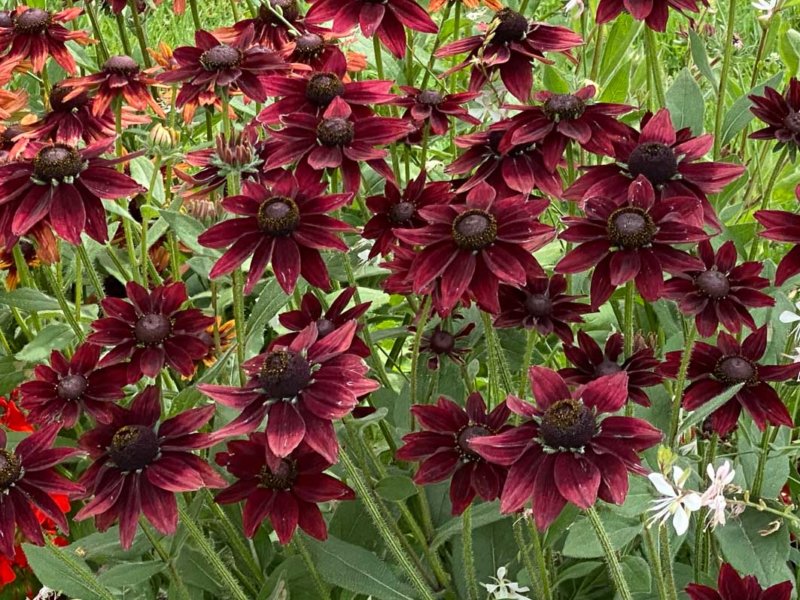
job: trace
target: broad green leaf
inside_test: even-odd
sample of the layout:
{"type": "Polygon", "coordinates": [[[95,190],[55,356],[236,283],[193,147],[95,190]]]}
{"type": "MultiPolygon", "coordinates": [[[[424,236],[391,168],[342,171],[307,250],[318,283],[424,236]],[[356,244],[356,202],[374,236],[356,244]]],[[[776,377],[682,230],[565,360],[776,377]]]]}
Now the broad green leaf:
{"type": "MultiPolygon", "coordinates": [[[[596,536],[594,529],[586,517],[580,517],[569,530],[564,544],[563,551],[564,556],[575,558],[596,558],[604,556],[603,550],[596,536]]],[[[642,530],[643,525],[638,518],[625,517],[601,509],[600,515],[605,528],[608,533],[613,549],[618,550],[634,539],[642,530]]]]}
{"type": "MultiPolygon", "coordinates": [[[[500,520],[506,517],[500,513],[496,503],[485,503],[477,505],[472,508],[472,518],[473,530],[500,520]]],[[[460,516],[450,519],[438,528],[431,544],[431,551],[438,548],[452,537],[461,534],[462,526],[462,520],[460,516]]]]}
{"type": "MultiPolygon", "coordinates": [[[[149,190],[154,174],[154,165],[146,156],[140,156],[130,161],[131,176],[134,180],[145,188],[149,190]]],[[[152,198],[160,204],[164,202],[165,196],[162,173],[156,173],[152,193],[151,194],[152,198]]]]}
{"type": "Polygon", "coordinates": [[[711,84],[716,93],[719,85],[716,76],[711,67],[704,42],[694,30],[689,29],[689,35],[691,52],[693,60],[698,69],[701,73],[711,84]]]}
{"type": "Polygon", "coordinates": [[[118,589],[122,588],[140,586],[146,582],[152,577],[165,569],[165,564],[160,561],[152,561],[138,562],[132,561],[118,564],[101,573],[97,579],[105,586],[118,589]]]}
{"type": "Polygon", "coordinates": [[[606,32],[603,54],[598,76],[600,82],[607,84],[622,64],[630,64],[630,60],[625,60],[626,54],[630,52],[632,43],[641,28],[641,23],[635,20],[625,12],[616,18],[613,24],[606,32]]]}
{"type": "Polygon", "coordinates": [[[666,101],[675,129],[689,127],[694,135],[699,135],[703,132],[704,112],[705,105],[701,89],[687,68],[683,68],[680,72],[666,93],[666,101]]]}
{"type": "Polygon", "coordinates": [[[545,65],[543,70],[542,81],[545,89],[551,92],[559,94],[566,94],[570,93],[571,89],[569,84],[563,76],[559,73],[557,69],[550,65],[545,65]]]}
{"type": "Polygon", "coordinates": [[[628,582],[629,588],[632,593],[649,593],[651,590],[651,567],[641,556],[629,555],[623,557],[620,562],[622,567],[624,579],[628,582]]]}
{"type": "Polygon", "coordinates": [[[5,305],[17,308],[26,312],[55,311],[59,311],[60,307],[57,300],[34,288],[21,287],[11,291],[0,291],[0,305],[5,305]]]}
{"type": "Polygon", "coordinates": [[[414,483],[409,477],[400,475],[390,475],[380,480],[375,487],[377,493],[386,500],[398,502],[417,494],[417,489],[414,483]]]}
{"type": "Polygon", "coordinates": [[[743,384],[739,384],[726,389],[720,394],[714,397],[696,410],[692,412],[684,419],[679,428],[678,433],[679,435],[685,432],[691,427],[700,423],[705,420],[708,416],[727,402],[740,390],[743,384]]]}
{"type": "MultiPolygon", "coordinates": [[[[787,447],[790,442],[791,429],[781,426],[775,433],[775,437],[770,449],[764,470],[761,492],[762,497],[767,498],[777,497],[789,477],[790,471],[790,452],[779,449],[787,447]]],[[[747,423],[742,425],[747,429],[747,435],[739,434],[738,439],[738,449],[739,461],[742,467],[742,474],[747,484],[746,488],[751,490],[754,481],[760,454],[761,433],[747,418],[747,423]]]]}
{"type": "Polygon", "coordinates": [[[63,592],[68,596],[85,600],[113,600],[114,596],[97,578],[82,558],[66,550],[51,546],[41,547],[25,543],[23,547],[26,556],[33,572],[43,585],[63,592]]]}
{"type": "Polygon", "coordinates": [[[797,76],[800,71],[800,32],[792,28],[788,28],[783,35],[779,35],[779,44],[778,48],[780,56],[787,68],[788,75],[791,77],[797,76]]]}
{"type": "Polygon", "coordinates": [[[268,281],[261,290],[247,320],[246,349],[247,356],[256,354],[262,350],[264,339],[264,330],[269,321],[275,317],[281,309],[285,308],[288,298],[274,278],[268,281]]]}
{"type": "Polygon", "coordinates": [[[618,103],[623,103],[627,100],[630,89],[630,75],[631,71],[630,64],[626,63],[621,66],[601,91],[598,100],[603,102],[618,103]]]}
{"type": "Polygon", "coordinates": [[[75,339],[75,334],[67,324],[58,322],[54,322],[49,324],[39,331],[32,341],[25,345],[16,355],[16,359],[26,362],[37,362],[42,360],[49,356],[52,349],[61,350],[66,347],[69,343],[75,339]]]}
{"type": "Polygon", "coordinates": [[[197,242],[197,238],[206,228],[196,219],[186,214],[164,209],[160,211],[161,216],[170,226],[176,235],[178,239],[194,252],[202,255],[206,255],[210,254],[210,250],[201,245],[197,242]]]}
{"type": "Polygon", "coordinates": [[[748,92],[739,97],[733,104],[725,115],[723,121],[721,136],[723,145],[728,143],[746,127],[755,116],[749,111],[752,104],[747,96],[756,94],[757,95],[762,94],[765,87],[774,87],[779,84],[783,77],[783,72],[779,72],[763,84],[758,85],[748,92]]]}
{"type": "Polygon", "coordinates": [[[25,379],[25,374],[22,368],[22,364],[17,361],[12,356],[2,356],[0,359],[0,395],[5,395],[9,393],[20,383],[25,379]]]}

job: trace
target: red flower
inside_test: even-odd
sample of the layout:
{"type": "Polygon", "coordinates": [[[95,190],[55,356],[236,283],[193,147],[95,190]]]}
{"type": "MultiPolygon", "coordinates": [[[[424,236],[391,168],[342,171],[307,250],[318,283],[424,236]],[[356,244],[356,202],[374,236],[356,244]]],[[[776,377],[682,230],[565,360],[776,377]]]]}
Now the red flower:
{"type": "Polygon", "coordinates": [[[506,475],[506,469],[486,461],[471,448],[470,441],[485,436],[491,436],[509,429],[506,423],[510,412],[504,401],[487,414],[487,407],[480,393],[474,392],[468,396],[466,410],[444,396],[440,396],[436,405],[414,405],[410,410],[424,431],[410,433],[403,437],[404,444],[396,453],[396,459],[407,462],[422,461],[414,477],[415,484],[424,485],[439,482],[451,477],[450,494],[453,515],[461,515],[477,495],[486,501],[491,501],[499,497],[506,475]]]}
{"type": "Polygon", "coordinates": [[[756,325],[747,308],[774,306],[774,299],[759,291],[769,286],[769,280],[759,276],[764,266],[759,262],[746,262],[736,266],[737,251],[732,241],[725,242],[715,254],[710,241],[703,241],[699,243],[699,255],[704,264],[704,269],[682,273],[666,282],[664,288],[664,297],[676,301],[681,312],[688,315],[695,315],[695,323],[701,336],[710,337],[716,332],[720,322],[732,333],[740,333],[743,324],[752,330],[756,330],[756,325]]]}
{"type": "Polygon", "coordinates": [[[421,340],[420,348],[420,352],[431,354],[427,362],[428,369],[435,370],[439,368],[439,357],[446,356],[451,360],[458,365],[463,365],[464,361],[463,356],[469,353],[471,349],[458,347],[458,340],[467,337],[475,327],[475,323],[469,323],[454,334],[443,329],[441,325],[436,325],[432,332],[424,334],[421,340]]]}
{"type": "Polygon", "coordinates": [[[394,182],[386,181],[383,195],[370,196],[366,200],[366,205],[375,214],[363,228],[362,237],[375,240],[369,254],[370,259],[378,254],[387,255],[394,249],[398,241],[394,231],[399,228],[417,228],[425,226],[426,222],[419,214],[419,210],[431,205],[451,203],[455,198],[449,182],[430,182],[426,184],[426,174],[423,169],[415,180],[409,181],[402,194],[394,182]]]}
{"type": "Polygon", "coordinates": [[[564,198],[579,200],[597,197],[619,198],[624,195],[628,185],[639,176],[644,176],[659,192],[661,198],[693,196],[699,199],[703,206],[703,215],[706,223],[720,229],[720,225],[713,208],[708,201],[707,194],[719,193],[726,185],[740,176],[744,170],[744,166],[727,163],[697,161],[709,151],[713,143],[713,136],[709,134],[693,137],[689,128],[684,128],[675,132],[668,109],[661,109],[654,115],[647,113],[642,120],[640,133],[628,127],[628,136],[614,140],[614,156],[616,163],[585,167],[586,173],[564,192],[564,198]]]}
{"type": "Polygon", "coordinates": [[[32,432],[33,428],[28,421],[26,416],[21,412],[18,406],[19,400],[19,388],[16,388],[10,393],[8,398],[0,396],[0,425],[11,431],[24,432],[32,432]]]}
{"type": "Polygon", "coordinates": [[[335,97],[320,117],[302,113],[282,116],[283,128],[271,132],[271,139],[267,146],[266,168],[276,168],[300,161],[298,169],[320,171],[324,169],[341,169],[345,191],[355,193],[358,189],[361,181],[360,162],[365,162],[386,179],[394,181],[394,175],[384,161],[387,152],[374,146],[390,144],[407,135],[413,126],[401,119],[375,116],[365,117],[354,115],[352,109],[342,97],[335,97]]]}
{"type": "Polygon", "coordinates": [[[764,589],[759,584],[755,576],[751,575],[741,577],[729,563],[723,563],[719,572],[717,586],[718,590],[699,584],[689,584],[685,590],[691,600],[790,600],[793,587],[791,581],[786,581],[764,589]]]}
{"type": "Polygon", "coordinates": [[[322,71],[327,70],[337,72],[342,69],[355,70],[349,62],[349,57],[344,54],[337,43],[336,36],[327,29],[316,26],[310,26],[314,31],[308,31],[296,37],[283,48],[286,59],[294,63],[308,65],[313,71],[322,71]]]}
{"type": "Polygon", "coordinates": [[[462,296],[467,292],[474,297],[482,309],[495,314],[499,312],[498,287],[500,282],[524,285],[527,273],[542,273],[541,267],[531,253],[551,240],[554,230],[536,220],[549,204],[544,200],[522,200],[519,196],[499,197],[495,190],[484,182],[469,190],[465,204],[433,205],[419,210],[419,214],[428,221],[429,225],[416,229],[397,229],[396,234],[403,242],[424,246],[413,262],[410,272],[415,293],[424,293],[433,283],[438,289],[439,295],[434,297],[435,308],[441,317],[448,314],[462,296]]]}
{"type": "Polygon", "coordinates": [[[781,143],[777,147],[790,142],[795,146],[800,145],[800,81],[793,76],[783,96],[773,88],[765,87],[763,96],[753,95],[747,96],[754,105],[750,109],[753,114],[766,123],[768,126],[753,133],[749,136],[754,139],[774,139],[781,143]]]}
{"type": "MultiPolygon", "coordinates": [[[[417,256],[413,249],[403,246],[395,246],[393,250],[393,255],[391,260],[380,263],[380,266],[388,269],[391,273],[382,283],[382,287],[387,294],[394,294],[405,295],[414,293],[413,288],[413,281],[410,276],[410,271],[417,256]]],[[[438,289],[430,285],[425,287],[425,293],[433,293],[434,297],[439,297],[438,289]]]]}
{"type": "Polygon", "coordinates": [[[624,371],[628,376],[628,399],[642,406],[650,406],[649,398],[643,388],[662,384],[663,377],[653,370],[661,363],[655,358],[653,350],[646,345],[634,351],[632,355],[620,363],[619,360],[623,352],[623,335],[616,333],[609,336],[603,349],[585,332],[578,331],[578,347],[570,344],[564,346],[564,355],[573,366],[561,369],[557,372],[568,384],[584,385],[601,377],[624,371]]]}
{"type": "Polygon", "coordinates": [[[358,324],[351,320],[324,337],[319,336],[317,325],[312,323],[295,337],[288,346],[274,348],[247,361],[244,366],[250,380],[241,388],[202,384],[197,388],[219,403],[242,411],[238,417],[216,432],[217,439],[252,432],[259,426],[265,416],[269,415],[266,434],[270,450],[280,458],[288,456],[304,441],[333,464],[338,457],[338,445],[332,421],[349,414],[361,398],[379,387],[377,383],[365,377],[368,369],[361,358],[349,352],[358,324]]]}
{"type": "Polygon", "coordinates": [[[36,423],[61,422],[63,427],[74,427],[83,409],[100,422],[108,422],[111,417],[111,409],[116,401],[125,397],[123,389],[128,383],[127,365],[116,365],[98,369],[101,347],[86,342],[79,346],[69,361],[60,351],[53,350],[50,357],[50,365],[40,364],[34,368],[35,379],[22,384],[19,389],[22,396],[22,406],[29,411],[29,418],[36,423]]]}
{"type": "Polygon", "coordinates": [[[596,15],[596,23],[601,24],[611,21],[624,11],[629,13],[635,20],[644,21],[649,28],[656,31],[664,32],[668,21],[670,8],[681,13],[687,11],[696,13],[700,11],[700,3],[708,7],[708,0],[600,0],[596,15]]]}
{"type": "Polygon", "coordinates": [[[566,217],[562,220],[569,226],[560,235],[561,240],[579,243],[560,260],[555,269],[560,273],[578,273],[596,265],[591,281],[591,301],[593,307],[599,307],[609,299],[616,287],[633,279],[642,298],[653,302],[662,295],[663,271],[674,273],[701,269],[703,263],[673,245],[702,241],[708,237],[699,226],[701,205],[695,197],[673,197],[656,201],[653,185],[641,174],[628,188],[628,198],[611,198],[593,197],[585,202],[585,217],[566,217]]]}
{"type": "Polygon", "coordinates": [[[320,249],[347,250],[347,246],[336,233],[352,230],[347,224],[326,214],[347,204],[353,196],[349,194],[323,195],[328,186],[307,172],[300,172],[295,175],[286,172],[278,176],[273,184],[268,187],[258,184],[249,185],[249,194],[224,198],[221,205],[228,211],[241,217],[226,220],[213,226],[198,237],[199,243],[210,248],[229,248],[216,263],[209,274],[213,279],[231,272],[252,256],[244,293],[250,293],[270,262],[278,282],[286,293],[292,293],[300,274],[315,287],[329,289],[330,285],[326,267],[320,254],[320,249]]]}
{"type": "Polygon", "coordinates": [[[319,540],[327,540],[327,527],[317,504],[321,502],[355,499],[354,493],[346,484],[323,472],[330,466],[330,462],[303,444],[284,457],[276,456],[271,449],[266,435],[263,431],[249,434],[248,440],[237,440],[228,442],[228,452],[217,454],[216,461],[237,478],[236,482],[216,495],[215,500],[222,505],[246,500],[242,516],[244,532],[247,537],[253,537],[264,519],[268,518],[281,544],[288,544],[298,526],[307,534],[319,540]]]}
{"type": "Polygon", "coordinates": [[[753,216],[765,229],[758,234],[769,240],[794,244],[793,248],[780,259],[775,278],[775,285],[780,286],[790,278],[800,272],[800,216],[786,211],[768,210],[759,210],[753,216]]]}
{"type": "Polygon", "coordinates": [[[236,43],[252,35],[252,44],[261,45],[274,50],[281,50],[293,40],[292,32],[286,24],[287,23],[296,30],[303,31],[304,26],[297,0],[269,0],[269,7],[264,3],[259,3],[256,16],[236,22],[232,27],[218,29],[213,33],[220,41],[236,43]],[[280,11],[282,20],[275,15],[276,10],[280,11]]]}
{"type": "Polygon", "coordinates": [[[306,16],[306,23],[319,24],[332,20],[334,32],[340,34],[349,33],[358,23],[364,38],[371,38],[376,35],[384,45],[394,56],[401,58],[405,56],[406,48],[406,33],[404,27],[424,33],[437,33],[438,29],[425,10],[412,0],[388,0],[379,4],[369,0],[311,0],[312,5],[306,16]]]}
{"type": "Polygon", "coordinates": [[[584,43],[580,36],[567,28],[529,21],[526,17],[509,8],[503,8],[496,13],[492,21],[485,28],[485,33],[449,43],[434,53],[437,58],[469,53],[466,59],[444,74],[448,75],[468,66],[472,67],[468,91],[479,91],[486,83],[494,72],[498,71],[507,90],[520,101],[527,101],[530,97],[532,82],[532,61],[552,62],[545,58],[545,52],[559,52],[569,56],[569,50],[584,43]]]}
{"type": "Polygon", "coordinates": [[[409,86],[399,86],[405,95],[395,100],[393,104],[407,108],[401,118],[410,120],[419,131],[419,138],[424,134],[421,130],[424,124],[428,125],[431,135],[443,135],[448,132],[450,116],[472,125],[479,125],[481,121],[471,115],[463,105],[479,96],[479,92],[469,92],[450,94],[443,94],[435,90],[423,90],[409,86]]]}
{"type": "Polygon", "coordinates": [[[29,435],[17,444],[13,451],[6,448],[7,438],[5,431],[0,430],[0,553],[11,559],[14,555],[15,526],[18,526],[23,536],[32,543],[41,546],[45,544],[41,526],[34,511],[38,509],[57,524],[62,531],[69,532],[69,525],[63,510],[50,495],[59,494],[74,496],[82,492],[82,487],[59,474],[55,466],[81,452],[67,447],[52,448],[53,443],[60,429],[60,424],[51,424],[29,435]]]}
{"type": "Polygon", "coordinates": [[[520,425],[498,435],[474,438],[469,442],[473,450],[490,462],[509,467],[508,476],[501,495],[501,513],[517,512],[530,498],[537,527],[543,531],[556,519],[567,502],[586,510],[594,505],[598,498],[622,506],[628,493],[628,472],[643,473],[638,453],[655,445],[663,438],[661,432],[645,421],[631,417],[609,415],[620,410],[627,400],[627,374],[622,372],[597,379],[571,394],[564,380],[556,372],[540,367],[531,367],[529,374],[536,405],[532,405],[512,396],[506,400],[511,411],[527,419],[520,425]]]}
{"type": "Polygon", "coordinates": [[[188,299],[185,284],[181,282],[158,285],[149,290],[134,282],[128,282],[126,286],[128,301],[108,296],[100,302],[107,317],[95,320],[92,324],[94,332],[86,339],[90,343],[114,348],[98,363],[103,366],[130,359],[128,370],[129,380],[136,381],[143,375],[154,378],[166,364],[185,376],[193,375],[196,362],[206,356],[209,347],[203,331],[214,322],[214,318],[205,316],[198,308],[180,309],[188,299]]]}
{"type": "Polygon", "coordinates": [[[37,145],[29,150],[38,150],[32,158],[12,162],[0,167],[0,236],[4,237],[4,245],[12,246],[18,236],[24,235],[41,223],[49,224],[58,236],[75,245],[80,244],[81,233],[85,230],[90,237],[101,243],[107,242],[108,237],[105,211],[101,199],[114,199],[128,197],[143,191],[142,187],[129,177],[116,170],[114,165],[125,159],[106,160],[99,157],[113,147],[114,139],[95,142],[82,150],[68,144],[37,145]]]}
{"type": "MultiPolygon", "coordinates": [[[[800,375],[800,363],[785,365],[763,365],[758,362],[765,354],[767,339],[767,330],[765,325],[751,333],[741,344],[732,336],[724,332],[719,333],[716,347],[699,341],[694,346],[687,372],[688,380],[692,382],[684,392],[682,404],[685,410],[694,411],[732,386],[744,384],[732,398],[711,414],[711,429],[721,436],[727,436],[735,427],[742,408],[748,412],[759,429],[763,431],[767,423],[778,426],[794,427],[791,416],[778,395],[768,382],[785,381],[800,375]]],[[[667,377],[676,378],[683,351],[668,352],[665,361],[658,370],[667,377]]]]}
{"type": "Polygon", "coordinates": [[[225,485],[224,479],[201,458],[191,451],[212,446],[214,440],[210,434],[196,432],[213,417],[215,407],[210,405],[185,411],[161,423],[160,392],[155,386],[149,386],[134,398],[130,408],[115,407],[111,423],[99,425],[81,436],[78,444],[88,452],[94,461],[81,477],[91,498],[75,516],[76,521],[94,517],[97,528],[103,532],[119,519],[121,544],[124,550],[131,546],[136,531],[139,514],[143,514],[158,531],[166,535],[174,533],[177,526],[177,505],[175,493],[194,491],[206,487],[219,488],[225,485]]]}

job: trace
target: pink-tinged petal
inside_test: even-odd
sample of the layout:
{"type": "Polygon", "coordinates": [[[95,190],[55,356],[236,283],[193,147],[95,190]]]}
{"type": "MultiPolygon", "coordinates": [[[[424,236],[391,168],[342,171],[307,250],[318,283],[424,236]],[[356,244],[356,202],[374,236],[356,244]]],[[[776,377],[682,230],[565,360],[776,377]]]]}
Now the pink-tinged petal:
{"type": "Polygon", "coordinates": [[[593,463],[579,455],[568,452],[561,452],[556,455],[553,476],[559,492],[566,500],[584,510],[594,505],[597,499],[597,495],[601,480],[601,473],[593,463]]]}
{"type": "Polygon", "coordinates": [[[276,491],[271,506],[269,515],[272,526],[276,533],[281,544],[286,544],[290,541],[299,521],[299,509],[297,501],[291,493],[282,491],[276,491]]]}
{"type": "Polygon", "coordinates": [[[414,477],[414,481],[420,485],[439,482],[449,477],[453,472],[460,461],[458,453],[452,449],[443,449],[423,461],[414,477]]]}
{"type": "Polygon", "coordinates": [[[279,401],[272,405],[269,411],[266,433],[270,450],[278,457],[288,456],[300,443],[304,438],[306,429],[304,421],[296,409],[290,402],[279,401]]]}
{"type": "Polygon", "coordinates": [[[624,406],[628,396],[628,374],[625,370],[617,373],[601,377],[592,381],[582,388],[582,392],[581,397],[584,403],[591,408],[595,408],[599,413],[612,413],[617,411],[624,406]]]}
{"type": "Polygon", "coordinates": [[[234,408],[241,409],[258,400],[262,395],[262,391],[256,388],[241,388],[209,384],[199,384],[198,390],[221,404],[234,408]]]}
{"type": "Polygon", "coordinates": [[[178,515],[177,510],[177,503],[174,494],[159,487],[152,485],[147,481],[141,480],[140,484],[141,506],[143,514],[158,531],[166,535],[171,535],[176,531],[178,515]]]}
{"type": "MultiPolygon", "coordinates": [[[[670,114],[668,109],[662,108],[652,117],[642,129],[639,139],[639,143],[650,142],[657,142],[669,146],[674,145],[676,140],[675,130],[673,126],[670,114]]],[[[628,2],[639,4],[646,4],[641,0],[628,0],[628,2]]],[[[638,18],[645,18],[646,14],[638,18]]],[[[647,0],[649,3],[653,0],[647,0]]],[[[650,14],[648,9],[647,14],[650,14]]]]}
{"type": "Polygon", "coordinates": [[[561,400],[571,398],[571,394],[566,384],[561,376],[553,370],[547,368],[536,366],[531,366],[528,373],[532,391],[538,407],[542,410],[546,410],[553,404],[561,400]]]}
{"type": "Polygon", "coordinates": [[[242,516],[242,521],[244,532],[247,537],[252,538],[260,525],[270,512],[275,494],[274,490],[258,487],[246,501],[242,516]]]}
{"type": "Polygon", "coordinates": [[[533,439],[538,433],[535,426],[531,424],[524,424],[497,435],[474,437],[469,440],[469,447],[490,463],[506,466],[512,465],[521,457],[528,447],[534,443],[533,439]]]}
{"type": "Polygon", "coordinates": [[[549,468],[551,475],[553,460],[551,456],[545,455],[537,448],[531,448],[516,462],[510,467],[501,495],[501,502],[500,511],[505,514],[518,511],[534,494],[536,476],[549,468]]]}

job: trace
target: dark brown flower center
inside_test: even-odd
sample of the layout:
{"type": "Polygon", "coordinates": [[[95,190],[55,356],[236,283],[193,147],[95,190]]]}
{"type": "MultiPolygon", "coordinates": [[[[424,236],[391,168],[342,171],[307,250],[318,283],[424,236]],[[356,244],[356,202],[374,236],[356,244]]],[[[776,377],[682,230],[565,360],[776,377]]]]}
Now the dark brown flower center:
{"type": "Polygon", "coordinates": [[[483,460],[482,458],[470,448],[469,441],[474,438],[493,434],[494,432],[485,426],[477,424],[471,424],[461,429],[456,435],[456,450],[462,461],[466,462],[483,460]]]}
{"type": "Polygon", "coordinates": [[[316,321],[317,330],[319,338],[324,338],[335,330],[336,326],[334,322],[326,318],[321,318],[316,321]]]}
{"type": "Polygon", "coordinates": [[[612,375],[622,371],[622,367],[617,363],[606,358],[604,358],[603,361],[596,365],[594,371],[594,376],[598,378],[604,376],[612,375]]]}
{"type": "Polygon", "coordinates": [[[65,101],[64,99],[72,90],[56,84],[51,90],[49,97],[50,105],[53,111],[71,111],[86,105],[89,101],[89,95],[84,91],[65,101]]]}
{"type": "Polygon", "coordinates": [[[268,353],[261,368],[259,383],[267,395],[272,399],[292,399],[303,389],[307,386],[311,379],[311,366],[307,360],[299,354],[294,352],[281,350],[268,353]]]}
{"type": "Polygon", "coordinates": [[[455,346],[455,336],[446,331],[440,330],[435,330],[430,338],[429,346],[432,352],[439,354],[446,354],[452,352],[455,346]]]}
{"type": "Polygon", "coordinates": [[[220,71],[233,68],[239,65],[243,54],[237,49],[225,44],[221,44],[204,52],[200,58],[200,62],[204,69],[208,71],[220,71]]]}
{"type": "Polygon", "coordinates": [[[103,71],[125,76],[130,76],[139,72],[139,66],[134,59],[126,55],[119,55],[117,56],[113,56],[106,60],[103,66],[103,71]]]}
{"type": "Polygon", "coordinates": [[[728,385],[736,385],[743,382],[750,383],[755,383],[758,379],[758,369],[756,364],[746,358],[739,356],[726,356],[719,360],[715,366],[714,373],[717,378],[728,385]]]}
{"type": "Polygon", "coordinates": [[[327,118],[322,120],[317,128],[317,138],[322,145],[330,147],[343,146],[348,145],[354,138],[354,124],[345,118],[327,118]]]}
{"type": "Polygon", "coordinates": [[[542,438],[546,445],[553,449],[577,450],[587,445],[595,435],[596,429],[595,419],[591,410],[578,400],[566,399],[557,402],[548,408],[541,420],[540,431],[542,438]]]}
{"type": "Polygon", "coordinates": [[[128,472],[138,471],[150,464],[158,457],[160,450],[158,439],[152,428],[142,425],[125,425],[115,432],[107,452],[116,467],[123,471],[128,472]]]}
{"type": "Polygon", "coordinates": [[[83,375],[77,374],[73,374],[60,379],[57,385],[56,390],[58,397],[65,400],[76,400],[81,397],[88,387],[88,381],[83,375]]]}
{"type": "Polygon", "coordinates": [[[420,104],[428,106],[436,106],[440,104],[443,100],[442,94],[436,91],[432,90],[424,90],[419,93],[416,98],[416,101],[420,104]]]}
{"type": "Polygon", "coordinates": [[[715,269],[711,269],[703,272],[698,275],[695,280],[695,284],[703,294],[711,298],[718,299],[725,298],[730,291],[730,283],[728,277],[723,273],[715,269]]]}
{"type": "MultiPolygon", "coordinates": [[[[270,0],[271,7],[281,14],[285,20],[291,22],[297,19],[300,15],[298,5],[296,0],[270,0]]],[[[260,12],[265,13],[264,17],[271,22],[277,21],[271,11],[262,5],[260,12]]]]}
{"type": "Polygon", "coordinates": [[[21,478],[22,474],[22,466],[21,461],[13,452],[3,449],[0,452],[0,491],[5,491],[21,478]]]}
{"type": "Polygon", "coordinates": [[[549,297],[544,294],[529,294],[525,301],[525,309],[527,310],[528,314],[534,317],[545,317],[550,315],[552,311],[552,303],[549,297]]]}
{"type": "Polygon", "coordinates": [[[19,33],[30,35],[43,33],[50,24],[51,19],[50,12],[35,8],[30,8],[27,10],[15,16],[14,23],[15,30],[19,33]]]}
{"type": "Polygon", "coordinates": [[[295,54],[303,59],[308,60],[318,57],[324,48],[324,41],[322,37],[313,33],[305,33],[296,38],[295,43],[295,54]]]}
{"type": "Polygon", "coordinates": [[[402,201],[393,205],[390,209],[388,215],[390,221],[397,224],[408,222],[414,215],[416,211],[415,205],[411,202],[406,201],[402,201]]]}
{"type": "Polygon", "coordinates": [[[678,163],[674,152],[670,146],[656,142],[647,142],[639,145],[631,152],[628,161],[628,170],[635,177],[639,175],[645,176],[653,186],[662,185],[674,177],[678,171],[678,163]]]}
{"type": "Polygon", "coordinates": [[[786,118],[784,120],[784,126],[796,135],[800,133],[800,113],[795,111],[790,111],[786,118]]]}
{"type": "Polygon", "coordinates": [[[546,117],[551,120],[557,122],[564,119],[569,120],[573,120],[578,118],[584,113],[586,106],[584,101],[574,95],[568,94],[556,94],[547,99],[543,104],[542,109],[546,117]]]}
{"type": "Polygon", "coordinates": [[[157,345],[163,342],[170,334],[172,330],[172,323],[166,315],[149,313],[139,318],[134,327],[134,335],[137,341],[144,345],[151,346],[157,345]]]}
{"type": "Polygon", "coordinates": [[[495,241],[497,233],[497,224],[494,216],[482,210],[476,209],[471,209],[460,214],[454,221],[452,227],[452,236],[457,246],[463,249],[479,250],[489,245],[495,241]]]}
{"type": "Polygon", "coordinates": [[[33,159],[33,175],[35,179],[48,183],[55,181],[60,182],[65,180],[69,183],[83,171],[84,162],[79,152],[74,148],[65,144],[57,144],[42,148],[33,159]]]}
{"type": "Polygon", "coordinates": [[[0,27],[9,28],[14,26],[14,22],[13,15],[11,11],[4,10],[0,12],[0,27]]]}
{"type": "Polygon", "coordinates": [[[297,470],[295,462],[288,459],[281,459],[278,465],[273,472],[266,464],[262,467],[259,475],[260,485],[266,488],[276,490],[287,490],[291,489],[297,477],[297,470]]]}
{"type": "Polygon", "coordinates": [[[3,131],[1,136],[3,145],[12,146],[16,137],[24,133],[23,127],[19,125],[10,125],[3,131]]]}
{"type": "Polygon", "coordinates": [[[496,13],[494,21],[496,25],[494,29],[493,41],[502,44],[506,44],[515,41],[520,41],[526,37],[529,29],[529,23],[527,19],[519,13],[508,8],[504,8],[496,13]]]}
{"type": "Polygon", "coordinates": [[[628,249],[635,249],[649,245],[652,241],[657,229],[650,215],[638,207],[624,207],[615,211],[608,219],[607,228],[609,238],[617,247],[628,249]]]}
{"type": "Polygon", "coordinates": [[[268,199],[260,205],[257,218],[258,225],[261,231],[273,236],[286,236],[292,233],[298,225],[300,219],[299,210],[295,202],[290,198],[277,196],[268,199]]]}
{"type": "Polygon", "coordinates": [[[334,73],[316,73],[309,80],[306,89],[306,98],[310,101],[318,106],[326,106],[333,100],[344,93],[345,89],[343,82],[334,73]]]}

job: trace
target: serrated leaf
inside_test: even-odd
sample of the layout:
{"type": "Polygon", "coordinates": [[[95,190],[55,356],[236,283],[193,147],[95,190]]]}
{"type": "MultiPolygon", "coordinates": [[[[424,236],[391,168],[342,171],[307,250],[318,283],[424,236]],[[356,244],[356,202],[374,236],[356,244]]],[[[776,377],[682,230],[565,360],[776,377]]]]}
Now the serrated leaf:
{"type": "Polygon", "coordinates": [[[694,135],[700,135],[703,131],[704,107],[705,109],[703,94],[699,86],[687,68],[683,68],[680,72],[666,93],[666,101],[675,129],[689,127],[694,135]]]}
{"type": "Polygon", "coordinates": [[[22,544],[25,554],[33,572],[43,585],[63,592],[68,596],[85,600],[113,600],[114,596],[107,589],[97,578],[82,558],[61,549],[49,546],[41,547],[30,544],[22,544]]]}

